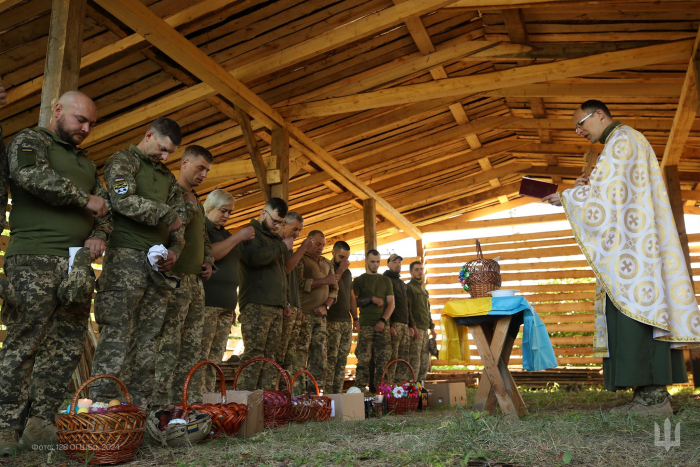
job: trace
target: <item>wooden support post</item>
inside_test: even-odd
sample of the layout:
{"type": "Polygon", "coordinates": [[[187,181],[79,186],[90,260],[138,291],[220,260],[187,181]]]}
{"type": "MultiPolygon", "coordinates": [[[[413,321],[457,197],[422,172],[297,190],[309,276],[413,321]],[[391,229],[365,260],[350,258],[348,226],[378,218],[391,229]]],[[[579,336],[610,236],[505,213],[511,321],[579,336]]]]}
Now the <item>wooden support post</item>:
{"type": "Polygon", "coordinates": [[[270,187],[267,181],[267,169],[262,158],[256,138],[252,128],[249,115],[237,106],[235,108],[244,139],[251,158],[251,159],[265,202],[269,201],[270,197],[270,187]]]}
{"type": "MultiPolygon", "coordinates": [[[[271,185],[271,196],[280,198],[288,202],[289,188],[289,132],[284,128],[277,128],[272,130],[271,155],[277,157],[277,169],[274,170],[278,176],[279,181],[271,185]]],[[[274,171],[270,170],[267,175],[274,171]]],[[[268,182],[272,181],[268,177],[268,182]]]]}
{"type": "Polygon", "coordinates": [[[377,239],[376,205],[375,199],[365,199],[363,202],[364,224],[364,233],[365,253],[371,249],[376,249],[378,244],[377,239]]]}
{"type": "Polygon", "coordinates": [[[78,83],[80,68],[83,28],[86,6],[86,0],[53,0],[52,5],[49,34],[39,117],[39,126],[45,127],[49,125],[53,112],[53,107],[60,96],[65,92],[78,89],[78,83]]]}
{"type": "Polygon", "coordinates": [[[424,262],[424,254],[423,241],[424,240],[420,239],[416,241],[416,255],[419,261],[424,262]]]}
{"type": "MultiPolygon", "coordinates": [[[[679,173],[677,165],[667,165],[664,168],[668,194],[673,214],[687,266],[690,276],[691,282],[693,282],[693,278],[688,240],[684,218],[683,202],[681,192],[679,173]]],[[[692,369],[694,384],[696,388],[700,386],[700,349],[696,348],[690,350],[690,358],[692,369]]]]}

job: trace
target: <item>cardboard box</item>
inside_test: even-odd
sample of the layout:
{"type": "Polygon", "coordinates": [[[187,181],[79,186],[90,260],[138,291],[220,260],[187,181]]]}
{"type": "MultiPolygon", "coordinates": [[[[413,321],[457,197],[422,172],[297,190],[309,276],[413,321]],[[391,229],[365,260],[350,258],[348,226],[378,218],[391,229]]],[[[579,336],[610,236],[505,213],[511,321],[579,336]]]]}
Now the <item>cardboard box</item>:
{"type": "Polygon", "coordinates": [[[365,416],[364,393],[345,393],[341,394],[323,394],[332,400],[332,410],[331,417],[336,419],[345,421],[356,420],[364,420],[365,416]]]}
{"type": "Polygon", "coordinates": [[[445,405],[454,405],[467,406],[466,385],[462,382],[458,382],[432,383],[426,382],[425,387],[430,393],[428,397],[428,407],[437,407],[445,405]]]}
{"type": "MultiPolygon", "coordinates": [[[[238,432],[238,436],[243,437],[249,437],[264,430],[263,390],[249,391],[238,391],[226,390],[227,402],[231,403],[244,404],[248,406],[248,413],[245,421],[238,432]]],[[[207,393],[203,395],[203,403],[210,403],[214,404],[221,403],[221,393],[207,393]]]]}

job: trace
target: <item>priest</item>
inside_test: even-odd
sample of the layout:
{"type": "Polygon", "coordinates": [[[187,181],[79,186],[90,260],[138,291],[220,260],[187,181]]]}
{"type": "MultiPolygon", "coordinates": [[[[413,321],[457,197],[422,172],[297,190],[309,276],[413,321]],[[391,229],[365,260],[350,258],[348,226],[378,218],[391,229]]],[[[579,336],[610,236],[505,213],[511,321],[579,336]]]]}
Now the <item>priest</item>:
{"type": "Polygon", "coordinates": [[[634,388],[634,398],[624,406],[613,408],[612,413],[668,416],[673,415],[667,385],[688,382],[682,349],[700,345],[700,315],[660,167],[651,145],[641,133],[613,118],[606,105],[595,99],[583,103],[572,115],[576,133],[594,143],[605,145],[589,178],[579,177],[574,188],[547,196],[542,200],[563,207],[577,241],[596,276],[594,356],[603,357],[604,387],[612,391],[634,388]]]}

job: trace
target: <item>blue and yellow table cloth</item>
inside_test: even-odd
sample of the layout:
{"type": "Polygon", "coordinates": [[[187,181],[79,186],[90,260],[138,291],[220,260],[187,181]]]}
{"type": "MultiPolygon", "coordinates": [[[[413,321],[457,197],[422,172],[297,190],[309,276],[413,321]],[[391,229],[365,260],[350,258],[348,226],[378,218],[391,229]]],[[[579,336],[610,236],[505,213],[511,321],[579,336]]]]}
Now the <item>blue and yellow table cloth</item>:
{"type": "Polygon", "coordinates": [[[545,326],[534,309],[524,297],[520,296],[512,297],[480,298],[448,301],[445,305],[441,317],[441,322],[443,338],[440,351],[439,358],[452,365],[467,364],[470,356],[467,326],[460,326],[456,323],[455,318],[487,316],[499,316],[514,315],[523,312],[522,360],[523,368],[528,371],[538,371],[557,367],[557,361],[545,326]]]}

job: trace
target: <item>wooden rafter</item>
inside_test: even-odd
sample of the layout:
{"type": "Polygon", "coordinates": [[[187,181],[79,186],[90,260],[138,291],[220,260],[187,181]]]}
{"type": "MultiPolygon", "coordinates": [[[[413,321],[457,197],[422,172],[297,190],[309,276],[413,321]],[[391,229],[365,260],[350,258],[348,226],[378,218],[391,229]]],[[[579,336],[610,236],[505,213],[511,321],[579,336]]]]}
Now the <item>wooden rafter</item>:
{"type": "Polygon", "coordinates": [[[699,28],[693,47],[678,105],[663,156],[661,164],[662,170],[667,166],[677,165],[679,161],[684,147],[698,112],[698,79],[696,75],[696,68],[695,64],[698,52],[698,46],[700,42],[700,30],[699,28]]]}
{"type": "Polygon", "coordinates": [[[360,95],[329,99],[291,106],[281,110],[282,114],[288,117],[314,117],[361,111],[371,109],[450,97],[458,97],[505,88],[609,71],[617,69],[683,60],[687,60],[690,56],[693,45],[692,41],[681,41],[672,43],[656,45],[543,64],[538,64],[464,77],[445,79],[433,82],[403,86],[364,93],[360,95]]]}
{"type": "MultiPolygon", "coordinates": [[[[362,199],[374,198],[376,202],[378,210],[387,218],[415,238],[421,238],[421,231],[338,162],[320,146],[295,126],[284,121],[283,117],[214,61],[137,0],[96,0],[99,4],[120,20],[144,36],[150,42],[177,62],[186,67],[228,100],[251,116],[271,129],[282,127],[286,128],[292,138],[299,143],[295,147],[311,160],[362,199]]],[[[400,8],[405,5],[416,7],[417,2],[411,0],[405,4],[394,8],[400,8]]]]}
{"type": "Polygon", "coordinates": [[[250,118],[241,108],[235,107],[238,122],[242,130],[242,133],[259,183],[260,189],[265,201],[269,201],[271,194],[270,186],[267,179],[267,169],[261,155],[257,140],[251,126],[250,118]]]}

